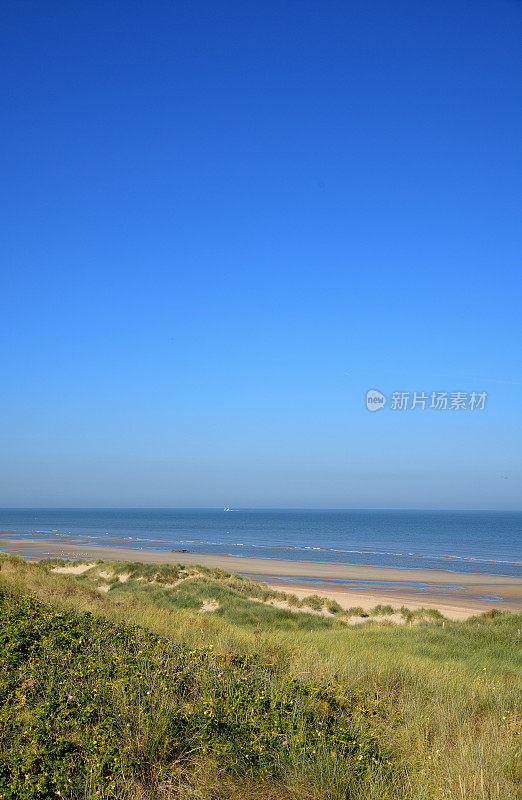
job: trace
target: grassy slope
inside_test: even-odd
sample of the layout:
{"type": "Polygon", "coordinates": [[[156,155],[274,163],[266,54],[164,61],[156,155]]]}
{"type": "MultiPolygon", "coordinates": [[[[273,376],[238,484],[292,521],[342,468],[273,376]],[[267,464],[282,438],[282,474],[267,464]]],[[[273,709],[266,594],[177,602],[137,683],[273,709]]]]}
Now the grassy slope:
{"type": "MultiPolygon", "coordinates": [[[[12,763],[14,753],[28,754],[55,737],[43,726],[39,745],[9,728],[54,701],[53,713],[64,700],[67,686],[77,675],[84,698],[94,696],[93,676],[67,653],[78,652],[86,664],[101,664],[94,715],[87,727],[91,740],[81,740],[75,758],[82,764],[81,781],[67,796],[67,784],[59,789],[67,797],[176,798],[288,797],[299,798],[373,798],[514,800],[520,788],[516,749],[520,734],[520,615],[506,614],[459,623],[432,623],[400,628],[372,623],[351,629],[336,620],[270,608],[252,599],[261,589],[247,582],[242,586],[226,575],[201,574],[183,587],[182,604],[167,601],[174,590],[136,579],[147,577],[140,566],[134,577],[102,594],[94,587],[93,578],[53,575],[45,565],[30,565],[11,557],[0,561],[2,585],[14,594],[31,594],[65,610],[92,611],[115,624],[131,620],[146,632],[122,630],[102,636],[103,620],[66,616],[62,625],[30,659],[25,652],[11,666],[12,681],[6,687],[4,717],[28,681],[36,680],[31,714],[26,699],[13,719],[9,715],[0,744],[4,759],[12,763]],[[110,741],[116,743],[117,773],[101,773],[92,739],[100,736],[92,720],[105,716],[110,722],[110,741]],[[186,656],[193,693],[186,695],[165,678],[165,653],[172,652],[173,642],[186,656]],[[212,712],[229,721],[226,736],[206,728],[205,701],[224,703],[212,712]],[[210,589],[219,596],[220,613],[198,613],[199,605],[210,589]],[[152,638],[147,650],[137,655],[133,643],[140,634],[149,642],[150,630],[169,640],[152,638]],[[280,699],[292,693],[292,725],[286,727],[280,699]],[[317,746],[319,723],[328,713],[328,747],[317,746]],[[123,689],[110,672],[117,658],[126,666],[123,689]],[[151,695],[136,694],[139,674],[148,676],[151,695]],[[73,648],[91,625],[89,652],[73,648]],[[233,749],[240,740],[266,748],[262,759],[258,750],[233,749]],[[258,696],[269,697],[268,718],[259,716],[258,696]],[[264,719],[277,726],[277,738],[265,740],[264,719]],[[129,718],[122,729],[118,713],[129,718]],[[190,741],[189,754],[181,745],[190,741]]],[[[67,702],[62,740],[78,744],[72,732],[84,709],[67,702]]],[[[4,600],[3,650],[8,648],[17,600],[4,600]]],[[[32,638],[42,630],[41,605],[24,611],[32,638]]],[[[165,575],[167,585],[181,577],[165,575]]],[[[49,762],[56,757],[45,753],[44,763],[49,762]]],[[[121,565],[121,572],[129,574],[129,565],[121,565]]]]}
{"type": "MultiPolygon", "coordinates": [[[[124,593],[138,596],[165,608],[179,608],[197,611],[206,599],[217,602],[216,615],[231,623],[275,625],[280,628],[305,630],[332,627],[324,617],[336,616],[337,621],[365,618],[371,615],[382,618],[393,613],[392,606],[377,606],[368,613],[357,607],[344,611],[336,601],[312,595],[299,600],[295,595],[272,589],[265,584],[257,584],[246,578],[203,566],[161,565],[117,561],[109,562],[105,561],[79,560],[74,565],[86,569],[74,577],[83,585],[118,594],[124,593]],[[280,603],[277,608],[273,607],[272,602],[280,603]],[[253,603],[264,603],[261,607],[253,603]]],[[[403,621],[442,620],[442,615],[434,609],[419,609],[413,612],[402,607],[398,615],[403,621]]],[[[54,571],[70,567],[70,563],[58,557],[39,562],[41,567],[54,571]]]]}

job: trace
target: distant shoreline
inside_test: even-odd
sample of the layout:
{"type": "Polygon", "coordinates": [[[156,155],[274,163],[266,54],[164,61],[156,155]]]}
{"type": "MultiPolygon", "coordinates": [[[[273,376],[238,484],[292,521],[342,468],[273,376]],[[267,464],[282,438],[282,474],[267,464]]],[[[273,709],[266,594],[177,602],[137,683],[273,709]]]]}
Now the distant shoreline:
{"type": "Polygon", "coordinates": [[[151,563],[165,563],[200,564],[234,573],[247,574],[254,580],[265,582],[277,589],[298,595],[317,594],[337,600],[343,607],[358,606],[369,609],[378,603],[397,606],[437,608],[448,617],[457,619],[484,612],[493,607],[517,611],[522,610],[522,579],[510,576],[452,572],[445,570],[364,566],[348,564],[300,561],[144,549],[105,545],[82,545],[55,539],[14,539],[0,536],[0,549],[30,560],[52,557],[132,561],[151,563]]]}

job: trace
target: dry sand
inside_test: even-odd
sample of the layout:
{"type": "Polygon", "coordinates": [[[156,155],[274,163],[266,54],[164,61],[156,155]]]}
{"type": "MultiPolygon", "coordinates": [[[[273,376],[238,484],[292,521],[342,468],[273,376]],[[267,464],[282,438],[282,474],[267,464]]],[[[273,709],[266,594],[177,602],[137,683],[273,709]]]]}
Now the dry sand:
{"type": "Polygon", "coordinates": [[[522,579],[516,577],[452,572],[441,570],[384,568],[337,564],[240,557],[224,555],[184,553],[102,545],[75,544],[74,540],[32,539],[16,540],[0,536],[0,550],[17,554],[31,560],[52,556],[161,563],[201,564],[235,573],[246,574],[266,583],[281,591],[286,591],[301,597],[312,594],[334,599],[344,608],[360,606],[365,610],[379,604],[397,607],[404,605],[413,609],[421,607],[436,608],[450,618],[460,619],[495,607],[506,610],[522,610],[522,579]],[[428,584],[428,587],[414,587],[414,583],[428,584]],[[332,580],[342,581],[335,584],[327,583],[332,580]]]}
{"type": "Polygon", "coordinates": [[[291,593],[302,599],[312,593],[335,601],[345,610],[358,606],[367,612],[378,604],[398,608],[403,605],[412,610],[423,608],[433,608],[439,610],[447,618],[456,620],[465,619],[472,615],[482,613],[490,608],[498,608],[506,610],[515,610],[522,608],[522,604],[512,606],[504,601],[482,601],[450,592],[444,597],[434,591],[420,594],[402,588],[392,591],[380,586],[371,586],[363,592],[355,586],[334,586],[313,582],[288,582],[282,581],[272,582],[268,585],[275,590],[291,593]]]}

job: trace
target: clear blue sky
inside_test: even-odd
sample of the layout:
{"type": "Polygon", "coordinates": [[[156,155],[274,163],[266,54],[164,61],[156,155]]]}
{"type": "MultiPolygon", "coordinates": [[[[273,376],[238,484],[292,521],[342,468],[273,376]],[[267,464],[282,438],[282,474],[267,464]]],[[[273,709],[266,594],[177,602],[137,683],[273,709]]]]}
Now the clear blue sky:
{"type": "Polygon", "coordinates": [[[350,2],[186,2],[62,2],[19,1],[3,4],[0,49],[2,93],[1,287],[0,506],[254,506],[468,508],[522,508],[521,85],[522,5],[515,0],[382,0],[350,2]],[[488,391],[484,412],[366,411],[363,398],[367,391],[488,391]]]}

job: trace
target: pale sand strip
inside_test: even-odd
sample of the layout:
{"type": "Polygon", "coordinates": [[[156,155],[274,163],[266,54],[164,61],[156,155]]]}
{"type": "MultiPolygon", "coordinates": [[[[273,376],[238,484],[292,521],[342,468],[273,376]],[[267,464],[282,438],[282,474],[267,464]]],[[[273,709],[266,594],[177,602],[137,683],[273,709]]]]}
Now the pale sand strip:
{"type": "Polygon", "coordinates": [[[184,553],[105,545],[82,545],[60,539],[29,539],[17,540],[0,537],[0,550],[17,554],[27,558],[44,557],[58,554],[65,557],[133,561],[152,563],[180,563],[186,565],[200,564],[234,573],[264,576],[277,589],[298,595],[317,594],[337,600],[342,607],[360,606],[366,609],[380,603],[397,607],[403,605],[413,608],[424,606],[437,608],[448,617],[460,618],[496,607],[506,610],[522,610],[522,579],[516,577],[460,573],[441,570],[384,568],[341,564],[278,560],[210,554],[184,553]],[[334,586],[320,583],[326,579],[390,582],[412,582],[429,584],[434,588],[420,594],[411,586],[334,586]],[[285,578],[299,578],[298,582],[284,581],[285,578]],[[482,601],[476,597],[489,597],[482,601]],[[457,590],[449,586],[463,587],[457,590]],[[271,577],[283,579],[272,581],[271,577]]]}
{"type": "Polygon", "coordinates": [[[522,607],[522,603],[516,603],[493,601],[480,601],[452,594],[443,597],[434,593],[414,594],[401,588],[392,593],[384,587],[371,587],[362,594],[357,588],[335,588],[311,582],[287,583],[281,582],[267,584],[275,590],[287,592],[295,595],[301,599],[311,594],[315,594],[335,601],[345,610],[355,607],[368,611],[378,604],[385,606],[389,605],[396,609],[404,605],[411,610],[422,608],[431,608],[439,610],[445,617],[455,620],[461,620],[473,615],[482,613],[490,608],[498,608],[502,610],[518,610],[522,607]]]}

